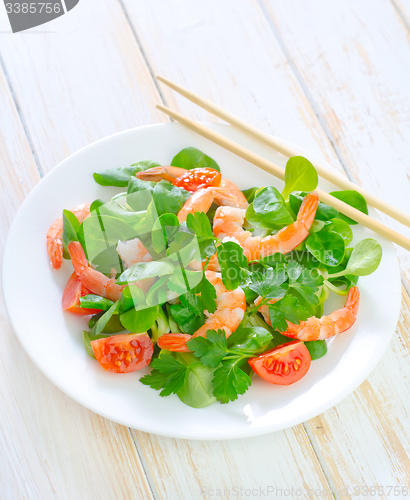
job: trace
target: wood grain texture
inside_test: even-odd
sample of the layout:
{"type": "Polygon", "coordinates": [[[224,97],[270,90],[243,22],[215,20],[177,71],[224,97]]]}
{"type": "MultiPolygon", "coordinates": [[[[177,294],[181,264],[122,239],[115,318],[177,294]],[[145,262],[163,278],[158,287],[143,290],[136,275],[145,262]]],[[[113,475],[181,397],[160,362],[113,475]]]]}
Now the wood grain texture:
{"type": "MultiPolygon", "coordinates": [[[[317,0],[308,4],[273,0],[265,1],[274,28],[280,36],[301,79],[311,92],[311,97],[318,114],[326,124],[339,151],[339,155],[351,176],[361,185],[409,214],[410,181],[410,143],[408,139],[410,135],[410,34],[388,0],[365,0],[358,2],[351,0],[336,5],[317,0]]],[[[407,289],[410,290],[410,253],[397,248],[407,289]]],[[[382,221],[406,236],[410,237],[410,229],[382,215],[382,221]]]]}
{"type": "MultiPolygon", "coordinates": [[[[334,483],[339,490],[348,487],[353,494],[353,487],[383,486],[385,491],[381,498],[388,498],[387,486],[408,487],[410,479],[410,439],[408,409],[410,401],[410,379],[406,376],[410,362],[410,298],[403,288],[403,305],[396,334],[387,352],[371,375],[352,395],[336,407],[309,421],[310,434],[318,445],[316,449],[323,457],[334,483]]],[[[399,498],[406,498],[404,492],[399,498]]]]}
{"type": "Polygon", "coordinates": [[[267,487],[283,490],[293,488],[302,492],[292,498],[307,498],[306,491],[310,489],[330,490],[321,470],[302,425],[289,430],[255,438],[230,441],[209,442],[203,441],[183,441],[134,431],[144,453],[146,463],[152,475],[152,481],[160,500],[189,499],[211,499],[217,497],[259,498],[265,496],[260,493],[261,489],[273,499],[273,490],[267,487]]]}
{"type": "Polygon", "coordinates": [[[153,105],[159,97],[120,5],[116,0],[104,0],[103,9],[99,0],[89,0],[80,4],[67,15],[52,21],[56,33],[51,34],[21,35],[2,37],[0,49],[16,99],[24,117],[31,140],[43,172],[47,172],[69,155],[92,142],[122,130],[154,122],[165,121],[153,105]]]}
{"type": "MultiPolygon", "coordinates": [[[[277,42],[255,0],[244,0],[221,2],[216,0],[202,1],[180,0],[177,5],[172,2],[145,2],[141,0],[124,0],[124,4],[138,36],[153,73],[166,76],[210,99],[267,132],[297,143],[342,171],[341,166],[304,92],[294,75],[280,46],[277,42]]],[[[162,84],[161,93],[169,106],[174,107],[191,118],[210,121],[218,120],[213,115],[194,105],[162,84]]]]}
{"type": "Polygon", "coordinates": [[[410,1],[408,0],[391,0],[393,5],[396,9],[401,21],[406,27],[410,32],[410,1]]]}

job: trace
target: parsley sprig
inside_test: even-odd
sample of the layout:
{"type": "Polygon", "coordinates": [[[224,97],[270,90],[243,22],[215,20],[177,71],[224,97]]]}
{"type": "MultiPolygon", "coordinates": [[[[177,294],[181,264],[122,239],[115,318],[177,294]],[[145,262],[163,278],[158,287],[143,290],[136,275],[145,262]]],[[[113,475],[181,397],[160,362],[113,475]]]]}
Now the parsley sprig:
{"type": "Polygon", "coordinates": [[[227,339],[224,330],[208,330],[206,337],[197,337],[190,340],[187,344],[196,357],[200,358],[202,364],[215,369],[214,376],[212,381],[214,388],[213,395],[223,404],[236,400],[238,396],[245,393],[251,384],[251,378],[245,370],[248,366],[246,361],[266,349],[272,339],[271,333],[262,328],[240,328],[227,339]]]}
{"type": "Polygon", "coordinates": [[[261,301],[257,307],[250,308],[246,315],[250,316],[256,313],[262,305],[269,305],[269,314],[273,330],[283,331],[287,329],[287,321],[297,324],[306,320],[314,314],[314,308],[319,302],[317,293],[323,284],[323,278],[319,273],[317,269],[309,269],[305,268],[299,263],[294,261],[284,264],[280,264],[273,267],[266,267],[259,271],[253,272],[247,286],[261,297],[261,301]],[[275,303],[271,303],[274,299],[275,303]]]}
{"type": "Polygon", "coordinates": [[[161,390],[160,395],[164,397],[173,394],[178,394],[184,387],[188,373],[188,366],[175,358],[170,351],[163,351],[160,357],[153,359],[151,366],[153,369],[151,373],[139,379],[145,385],[147,385],[156,390],[161,390]]]}

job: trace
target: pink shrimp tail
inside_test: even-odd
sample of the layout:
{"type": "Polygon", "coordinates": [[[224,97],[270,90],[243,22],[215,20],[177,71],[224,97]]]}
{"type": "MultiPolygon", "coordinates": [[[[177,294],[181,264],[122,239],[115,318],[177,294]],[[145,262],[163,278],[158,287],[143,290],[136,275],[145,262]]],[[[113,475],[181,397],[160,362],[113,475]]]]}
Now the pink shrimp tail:
{"type": "Polygon", "coordinates": [[[56,270],[60,269],[62,264],[63,253],[62,248],[62,243],[61,239],[58,239],[47,236],[47,252],[49,256],[51,265],[56,270]]]}
{"type": "Polygon", "coordinates": [[[89,266],[84,251],[79,242],[72,242],[68,244],[68,249],[75,272],[78,276],[84,286],[88,288],[93,293],[107,298],[111,300],[116,301],[121,298],[122,291],[126,286],[116,284],[115,279],[108,278],[103,274],[89,266]]]}
{"type": "Polygon", "coordinates": [[[191,335],[178,333],[168,333],[160,336],[157,343],[160,348],[174,352],[191,352],[187,346],[187,342],[193,338],[191,335]]]}
{"type": "Polygon", "coordinates": [[[187,173],[187,170],[179,167],[167,166],[159,166],[157,167],[153,167],[144,171],[138,172],[135,174],[137,178],[147,181],[158,182],[162,180],[166,180],[172,183],[174,181],[179,177],[187,173]]]}
{"type": "Polygon", "coordinates": [[[278,252],[285,254],[293,250],[307,238],[309,234],[309,230],[313,223],[315,217],[319,199],[317,192],[312,192],[305,197],[297,215],[297,220],[293,223],[283,228],[276,234],[262,239],[260,256],[264,257],[272,254],[278,252]]]}
{"type": "Polygon", "coordinates": [[[88,262],[83,249],[80,243],[76,241],[68,243],[68,249],[72,262],[75,271],[77,275],[80,275],[83,270],[88,266],[88,262]]]}
{"type": "Polygon", "coordinates": [[[338,327],[339,333],[343,332],[350,328],[355,322],[359,306],[360,293],[358,287],[352,287],[349,291],[345,306],[345,307],[329,315],[330,318],[336,323],[338,327]]]}
{"type": "MultiPolygon", "coordinates": [[[[62,241],[63,225],[63,218],[59,217],[51,226],[47,234],[47,250],[52,267],[57,270],[61,267],[63,256],[63,245],[62,241]]],[[[90,204],[83,204],[75,207],[70,211],[77,217],[80,224],[90,215],[90,204]]]]}
{"type": "Polygon", "coordinates": [[[356,316],[358,310],[359,304],[360,293],[358,287],[352,287],[349,291],[345,306],[347,308],[352,309],[352,310],[356,316]]]}
{"type": "Polygon", "coordinates": [[[302,221],[307,232],[312,225],[315,218],[316,213],[319,201],[319,197],[317,193],[313,191],[306,196],[303,201],[298,213],[297,217],[297,221],[302,221]]]}

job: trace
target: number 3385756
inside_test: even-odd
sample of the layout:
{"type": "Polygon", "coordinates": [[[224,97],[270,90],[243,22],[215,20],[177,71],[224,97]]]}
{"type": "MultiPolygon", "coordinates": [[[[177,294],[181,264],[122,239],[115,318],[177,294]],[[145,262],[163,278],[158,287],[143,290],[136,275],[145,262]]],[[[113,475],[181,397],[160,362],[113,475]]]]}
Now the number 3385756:
{"type": "Polygon", "coordinates": [[[61,10],[61,5],[58,3],[53,3],[32,2],[30,3],[16,3],[14,4],[10,3],[6,3],[6,10],[8,14],[13,13],[17,14],[22,13],[24,14],[29,13],[40,13],[44,12],[49,14],[54,13],[58,14],[61,10]]]}

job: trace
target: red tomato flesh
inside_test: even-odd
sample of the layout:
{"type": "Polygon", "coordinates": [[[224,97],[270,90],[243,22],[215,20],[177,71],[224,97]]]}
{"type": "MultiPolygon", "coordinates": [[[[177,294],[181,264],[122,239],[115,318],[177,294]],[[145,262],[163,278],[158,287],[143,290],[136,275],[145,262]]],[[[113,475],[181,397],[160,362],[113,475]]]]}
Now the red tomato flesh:
{"type": "Polygon", "coordinates": [[[79,315],[89,315],[97,313],[101,311],[100,309],[88,309],[80,307],[80,297],[93,293],[85,287],[82,284],[75,272],[70,276],[65,288],[62,299],[62,306],[63,310],[79,315]]]}
{"type": "Polygon", "coordinates": [[[216,170],[209,168],[198,168],[190,170],[186,173],[175,179],[173,183],[174,185],[185,189],[189,191],[194,192],[200,189],[210,187],[219,187],[221,182],[222,177],[221,173],[216,170]]]}
{"type": "Polygon", "coordinates": [[[311,362],[310,354],[303,342],[297,341],[283,344],[254,358],[249,359],[249,363],[254,372],[268,382],[280,385],[290,385],[300,380],[308,372],[311,362]]]}
{"type": "Polygon", "coordinates": [[[91,341],[91,346],[98,362],[105,370],[117,373],[127,373],[137,371],[145,367],[150,363],[153,353],[153,344],[148,334],[144,333],[132,334],[122,334],[91,341]]]}

